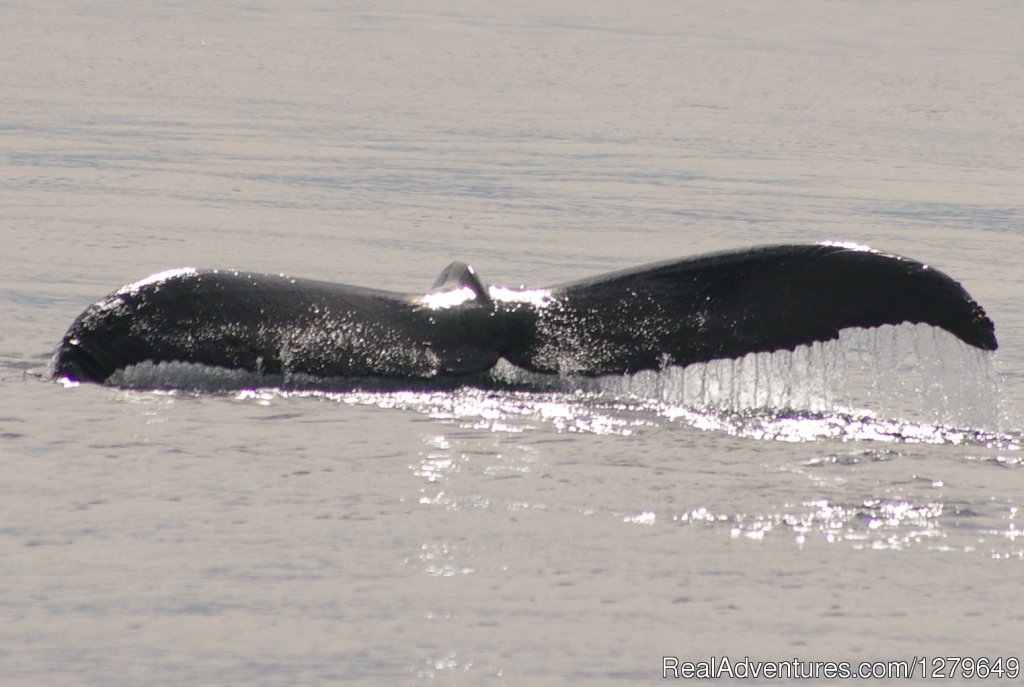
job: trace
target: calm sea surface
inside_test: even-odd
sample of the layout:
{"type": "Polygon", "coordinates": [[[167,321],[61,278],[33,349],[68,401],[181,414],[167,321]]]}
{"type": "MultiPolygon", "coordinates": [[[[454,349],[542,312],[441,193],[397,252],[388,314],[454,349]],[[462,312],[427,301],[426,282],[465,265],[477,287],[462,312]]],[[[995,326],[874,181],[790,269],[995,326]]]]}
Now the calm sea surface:
{"type": "Polygon", "coordinates": [[[916,661],[917,675],[938,656],[1024,658],[1024,422],[1024,277],[1024,85],[1024,5],[1017,2],[638,2],[302,2],[199,7],[184,2],[3,3],[0,14],[0,685],[648,684],[662,680],[664,656],[683,660],[916,661]],[[754,244],[849,240],[917,258],[958,278],[995,320],[1001,348],[992,360],[922,327],[866,333],[771,364],[786,399],[742,387],[746,362],[531,390],[309,392],[264,389],[158,392],[51,383],[46,368],[58,339],[81,309],[122,284],[171,267],[189,265],[267,271],[410,292],[425,290],[448,261],[471,261],[486,282],[545,285],[656,260],[754,244]]]}

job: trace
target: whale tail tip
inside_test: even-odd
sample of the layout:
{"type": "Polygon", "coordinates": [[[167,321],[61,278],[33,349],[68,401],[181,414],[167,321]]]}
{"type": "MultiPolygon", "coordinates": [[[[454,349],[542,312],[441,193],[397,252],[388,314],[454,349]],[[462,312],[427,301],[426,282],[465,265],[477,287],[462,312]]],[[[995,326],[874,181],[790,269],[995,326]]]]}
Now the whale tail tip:
{"type": "Polygon", "coordinates": [[[102,383],[114,372],[113,368],[105,365],[87,351],[76,338],[66,337],[61,343],[54,355],[51,365],[53,379],[57,380],[66,379],[77,382],[85,382],[102,383]]]}

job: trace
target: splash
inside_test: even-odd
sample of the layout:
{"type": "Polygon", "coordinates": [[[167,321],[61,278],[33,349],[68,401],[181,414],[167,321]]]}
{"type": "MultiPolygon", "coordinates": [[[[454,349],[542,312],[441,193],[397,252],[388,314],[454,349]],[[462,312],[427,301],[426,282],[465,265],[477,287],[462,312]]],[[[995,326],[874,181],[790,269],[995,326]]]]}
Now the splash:
{"type": "Polygon", "coordinates": [[[667,366],[661,370],[594,378],[540,376],[507,366],[495,368],[494,377],[507,383],[591,394],[596,398],[647,408],[653,414],[700,429],[762,440],[794,441],[835,440],[967,445],[1019,449],[1021,433],[1009,430],[1012,424],[1003,405],[992,354],[967,345],[942,330],[928,325],[905,325],[843,330],[837,340],[769,353],[761,353],[681,367],[667,366]]]}
{"type": "Polygon", "coordinates": [[[120,387],[151,389],[183,389],[201,392],[238,392],[238,398],[272,402],[276,398],[316,397],[342,403],[411,410],[442,420],[493,431],[520,432],[541,425],[568,432],[629,435],[639,428],[678,422],[698,429],[763,440],[790,441],[838,440],[967,445],[1018,449],[1021,433],[1008,431],[991,354],[979,351],[928,325],[902,325],[842,331],[838,340],[781,351],[633,374],[592,378],[531,373],[501,361],[488,375],[450,380],[332,380],[296,375],[269,375],[214,368],[188,363],[143,364],[118,373],[113,381],[120,387]]]}

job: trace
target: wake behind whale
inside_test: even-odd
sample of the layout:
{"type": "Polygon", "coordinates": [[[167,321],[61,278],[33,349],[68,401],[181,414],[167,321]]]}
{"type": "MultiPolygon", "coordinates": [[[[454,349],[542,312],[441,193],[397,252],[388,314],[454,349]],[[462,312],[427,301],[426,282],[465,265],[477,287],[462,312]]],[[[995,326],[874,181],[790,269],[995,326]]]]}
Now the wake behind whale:
{"type": "Polygon", "coordinates": [[[399,386],[450,386],[486,376],[502,361],[528,373],[586,378],[654,371],[801,347],[839,339],[842,331],[918,322],[945,330],[972,348],[989,351],[997,347],[993,323],[957,281],[915,260],[858,247],[828,244],[769,246],[658,263],[540,289],[484,286],[471,267],[453,262],[426,294],[412,295],[281,276],[189,268],[162,273],[124,287],[86,309],[68,329],[53,359],[54,378],[113,384],[134,366],[173,363],[226,369],[254,375],[302,379],[375,380],[399,386]]]}

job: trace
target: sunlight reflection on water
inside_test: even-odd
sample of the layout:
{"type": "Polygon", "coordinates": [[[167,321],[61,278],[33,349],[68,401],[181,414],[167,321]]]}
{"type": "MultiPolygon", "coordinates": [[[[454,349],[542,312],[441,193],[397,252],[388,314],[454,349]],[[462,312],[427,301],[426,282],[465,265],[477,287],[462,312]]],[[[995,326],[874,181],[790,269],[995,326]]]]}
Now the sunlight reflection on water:
{"type": "MultiPolygon", "coordinates": [[[[970,552],[980,549],[997,558],[1024,558],[1024,547],[1017,541],[1024,533],[1017,521],[1018,509],[1014,507],[993,517],[982,518],[976,513],[962,513],[938,500],[911,501],[870,498],[857,503],[846,504],[827,499],[806,500],[797,506],[766,513],[714,512],[703,506],[670,516],[671,523],[692,527],[717,527],[727,529],[731,538],[759,541],[770,535],[790,536],[799,547],[812,538],[831,544],[846,542],[856,549],[883,549],[900,550],[921,544],[933,550],[970,552]],[[983,520],[974,527],[962,527],[959,518],[983,520]]],[[[623,519],[626,523],[651,525],[660,520],[654,511],[645,511],[623,519]]]]}

